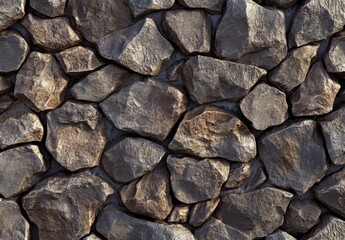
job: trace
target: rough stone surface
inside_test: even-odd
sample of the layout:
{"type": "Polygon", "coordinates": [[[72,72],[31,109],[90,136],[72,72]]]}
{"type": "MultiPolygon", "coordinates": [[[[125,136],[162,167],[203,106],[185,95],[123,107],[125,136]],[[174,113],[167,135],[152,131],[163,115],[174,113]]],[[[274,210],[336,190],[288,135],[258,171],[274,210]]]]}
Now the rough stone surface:
{"type": "Polygon", "coordinates": [[[244,182],[246,180],[251,176],[252,172],[252,166],[251,162],[248,162],[244,163],[235,163],[231,165],[231,167],[228,179],[224,187],[228,189],[240,187],[244,182]]]}
{"type": "Polygon", "coordinates": [[[27,55],[29,51],[29,46],[25,40],[20,34],[13,32],[8,32],[1,35],[0,36],[0,72],[9,72],[18,70],[21,66],[26,58],[27,55]]]}
{"type": "Polygon", "coordinates": [[[278,87],[285,91],[290,91],[302,83],[305,79],[309,70],[311,64],[316,57],[318,49],[319,49],[319,45],[308,45],[292,50],[287,56],[285,60],[283,60],[281,64],[273,70],[271,72],[269,75],[269,81],[274,84],[278,87]]]}
{"type": "Polygon", "coordinates": [[[128,0],[128,4],[133,16],[136,18],[147,14],[154,11],[162,10],[171,8],[174,4],[175,0],[143,0],[139,2],[135,0],[128,0]]]}
{"type": "Polygon", "coordinates": [[[78,173],[70,176],[59,174],[45,179],[38,183],[33,190],[28,193],[23,199],[23,206],[31,221],[37,225],[40,238],[53,240],[66,239],[66,240],[79,239],[88,234],[98,211],[107,198],[114,191],[110,185],[98,177],[87,173],[78,173]]]}
{"type": "Polygon", "coordinates": [[[328,239],[337,240],[341,240],[345,238],[345,234],[344,230],[345,226],[345,222],[342,220],[338,218],[334,217],[330,215],[326,215],[328,216],[324,216],[321,222],[305,239],[309,240],[328,239]]]}
{"type": "Polygon", "coordinates": [[[105,130],[105,124],[100,114],[95,105],[75,102],[67,102],[59,108],[47,114],[47,137],[45,145],[53,157],[58,162],[64,167],[71,171],[75,171],[82,168],[93,167],[99,164],[101,157],[107,141],[105,130]]]}
{"type": "Polygon", "coordinates": [[[246,95],[258,80],[266,74],[265,70],[249,65],[235,63],[204,56],[196,56],[190,58],[184,65],[182,73],[188,93],[194,102],[201,104],[211,102],[224,100],[237,101],[246,95]]]}
{"type": "Polygon", "coordinates": [[[270,131],[259,140],[259,154],[264,163],[270,179],[274,184],[283,188],[291,188],[299,194],[303,194],[311,187],[323,177],[328,169],[328,165],[326,160],[326,156],[323,139],[317,128],[317,123],[312,120],[303,120],[293,123],[288,123],[281,127],[270,131]]]}
{"type": "Polygon", "coordinates": [[[278,10],[268,9],[263,7],[251,0],[228,0],[227,7],[224,17],[219,25],[216,33],[215,42],[216,55],[221,58],[224,58],[247,64],[252,64],[269,70],[279,64],[281,60],[285,57],[287,52],[285,32],[285,18],[283,12],[278,10]]]}
{"type": "Polygon", "coordinates": [[[30,0],[30,6],[37,11],[49,17],[55,17],[63,15],[64,13],[65,8],[67,0],[48,0],[44,1],[40,0],[30,0]]]}
{"type": "Polygon", "coordinates": [[[345,23],[345,2],[342,0],[312,0],[303,3],[305,4],[298,10],[294,17],[288,37],[289,47],[300,46],[307,44],[311,42],[317,41],[325,39],[329,36],[341,30],[345,23]]]}
{"type": "Polygon", "coordinates": [[[3,95],[5,96],[0,96],[0,113],[2,113],[8,109],[12,104],[13,103],[13,99],[9,96],[7,95],[3,95]]]}
{"type": "Polygon", "coordinates": [[[0,77],[0,95],[9,91],[13,88],[15,80],[15,77],[1,76],[0,77]]]}
{"type": "Polygon", "coordinates": [[[210,51],[211,39],[211,23],[205,13],[201,10],[187,11],[189,10],[176,10],[174,11],[168,11],[164,14],[163,25],[166,34],[178,47],[181,52],[187,55],[197,53],[207,53],[210,51]]]}
{"type": "Polygon", "coordinates": [[[229,193],[222,196],[218,209],[216,213],[216,217],[226,224],[246,234],[252,238],[263,237],[271,233],[276,229],[283,224],[285,211],[293,195],[291,193],[273,188],[265,188],[253,192],[243,193],[229,193]]]}
{"type": "Polygon", "coordinates": [[[25,13],[25,8],[26,0],[3,0],[1,1],[0,10],[0,31],[1,31],[7,28],[15,23],[15,22],[24,17],[25,13]]]}
{"type": "Polygon", "coordinates": [[[36,52],[31,52],[26,62],[17,74],[14,93],[16,97],[22,101],[35,111],[43,111],[53,109],[59,106],[64,99],[68,84],[68,80],[52,54],[36,52]]]}
{"type": "Polygon", "coordinates": [[[30,225],[22,215],[19,207],[14,201],[10,201],[6,200],[0,198],[0,239],[13,240],[30,240],[30,225]]]}
{"type": "Polygon", "coordinates": [[[340,84],[327,73],[322,64],[322,62],[318,62],[313,65],[306,78],[306,79],[297,89],[291,96],[290,100],[292,107],[292,114],[295,116],[301,116],[320,115],[328,113],[333,110],[333,105],[335,98],[337,94],[340,89],[340,84]]]}
{"type": "Polygon", "coordinates": [[[82,240],[103,240],[97,236],[93,234],[92,234],[88,236],[83,238],[82,240]]]}
{"type": "Polygon", "coordinates": [[[181,206],[174,206],[168,218],[167,217],[167,222],[172,223],[186,223],[188,219],[189,211],[189,207],[184,205],[179,205],[181,206]]]}
{"type": "Polygon", "coordinates": [[[127,137],[117,143],[105,151],[103,155],[102,161],[102,165],[106,173],[114,180],[118,182],[129,182],[153,170],[156,165],[161,161],[166,152],[163,147],[155,143],[145,139],[139,138],[127,137]]]}
{"type": "Polygon", "coordinates": [[[110,34],[99,40],[97,44],[99,52],[104,58],[114,61],[128,68],[133,71],[141,74],[154,76],[159,74],[162,63],[169,58],[173,52],[173,48],[169,42],[162,36],[158,30],[154,21],[150,18],[145,18],[144,20],[140,21],[129,27],[114,33],[110,34]]]}
{"type": "Polygon", "coordinates": [[[240,187],[240,191],[246,192],[250,191],[253,191],[257,189],[263,184],[267,181],[267,177],[265,171],[263,167],[259,167],[259,168],[252,172],[251,176],[246,180],[244,182],[240,187]]]}
{"type": "Polygon", "coordinates": [[[266,237],[265,240],[296,240],[296,238],[295,238],[289,234],[285,232],[282,231],[278,231],[266,237]]]}
{"type": "Polygon", "coordinates": [[[0,149],[16,144],[24,143],[28,142],[41,141],[43,137],[44,128],[40,120],[36,114],[35,114],[27,107],[22,103],[16,100],[8,110],[0,115],[0,149]]]}
{"type": "Polygon", "coordinates": [[[80,37],[77,34],[73,29],[68,18],[66,17],[59,17],[51,19],[47,19],[39,18],[31,14],[28,14],[21,23],[28,31],[32,39],[33,43],[37,45],[46,50],[55,51],[59,51],[77,44],[81,41],[80,37]]]}
{"type": "Polygon", "coordinates": [[[213,213],[216,209],[220,201],[220,199],[219,198],[215,198],[206,201],[197,203],[191,208],[190,215],[188,223],[194,227],[197,227],[202,225],[206,220],[210,218],[213,213]]]}
{"type": "Polygon", "coordinates": [[[173,224],[169,225],[157,223],[135,218],[128,215],[124,213],[117,209],[116,205],[108,205],[100,213],[96,223],[96,230],[109,240],[114,240],[118,239],[125,240],[138,239],[142,240],[147,239],[175,240],[175,239],[184,240],[194,240],[193,234],[186,228],[179,224],[173,224]]]}
{"type": "Polygon", "coordinates": [[[220,160],[212,159],[197,160],[189,157],[177,158],[170,155],[167,160],[167,164],[170,172],[170,177],[172,189],[176,198],[180,201],[187,204],[198,202],[217,197],[219,195],[222,185],[227,179],[229,173],[230,167],[228,162],[220,160]]]}
{"type": "Polygon", "coordinates": [[[220,108],[211,106],[200,106],[186,113],[176,132],[175,136],[169,145],[169,149],[197,156],[203,158],[221,157],[232,161],[247,162],[256,156],[256,142],[254,137],[245,125],[239,119],[229,112],[220,108]]]}
{"type": "Polygon", "coordinates": [[[329,50],[328,51],[325,55],[324,60],[328,72],[341,74],[345,75],[345,64],[342,60],[345,56],[345,32],[343,32],[336,37],[332,39],[329,50]]]}
{"type": "Polygon", "coordinates": [[[227,0],[201,0],[203,1],[197,0],[178,0],[178,3],[183,6],[190,8],[200,8],[204,9],[213,13],[217,13],[222,12],[223,6],[226,1],[227,0]]]}
{"type": "Polygon", "coordinates": [[[134,132],[140,135],[154,138],[161,141],[165,139],[184,111],[186,110],[187,100],[183,93],[177,89],[167,84],[152,79],[148,79],[143,82],[136,82],[128,86],[123,88],[118,92],[112,95],[100,105],[105,114],[114,124],[118,128],[125,131],[134,132]]]}
{"type": "Polygon", "coordinates": [[[240,104],[240,108],[245,117],[250,120],[254,128],[258,130],[264,130],[270,127],[278,125],[284,122],[288,117],[288,105],[286,101],[286,95],[279,90],[264,83],[258,85],[247,95],[243,99],[240,104]],[[269,107],[267,103],[275,103],[269,105],[269,107]]]}

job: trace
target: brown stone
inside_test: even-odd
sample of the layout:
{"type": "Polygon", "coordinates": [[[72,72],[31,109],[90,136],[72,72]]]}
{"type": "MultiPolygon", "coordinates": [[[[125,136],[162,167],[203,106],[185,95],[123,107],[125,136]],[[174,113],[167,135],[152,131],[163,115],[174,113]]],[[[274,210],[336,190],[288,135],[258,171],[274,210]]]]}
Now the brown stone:
{"type": "Polygon", "coordinates": [[[26,0],[2,0],[0,6],[0,32],[14,24],[14,23],[24,17],[25,13],[25,8],[26,0]]]}
{"type": "Polygon", "coordinates": [[[345,73],[345,64],[342,60],[345,56],[345,32],[341,32],[340,34],[332,39],[328,52],[325,54],[324,59],[325,64],[328,71],[329,72],[344,75],[345,73]]]}
{"type": "Polygon", "coordinates": [[[208,220],[216,209],[220,201],[220,199],[219,198],[216,198],[197,203],[196,204],[192,206],[188,223],[194,227],[198,227],[208,220]]]}
{"type": "Polygon", "coordinates": [[[185,205],[180,205],[178,206],[174,206],[168,218],[167,217],[167,222],[170,223],[186,223],[188,219],[189,211],[189,207],[185,205]]]}
{"type": "Polygon", "coordinates": [[[30,6],[37,11],[49,17],[55,17],[63,15],[64,13],[65,8],[67,0],[48,0],[44,1],[40,0],[30,0],[30,6]]]}
{"type": "Polygon", "coordinates": [[[252,164],[251,162],[248,162],[244,163],[235,163],[231,165],[231,168],[228,179],[224,187],[228,189],[234,188],[238,188],[239,187],[251,176],[252,172],[252,164]]]}

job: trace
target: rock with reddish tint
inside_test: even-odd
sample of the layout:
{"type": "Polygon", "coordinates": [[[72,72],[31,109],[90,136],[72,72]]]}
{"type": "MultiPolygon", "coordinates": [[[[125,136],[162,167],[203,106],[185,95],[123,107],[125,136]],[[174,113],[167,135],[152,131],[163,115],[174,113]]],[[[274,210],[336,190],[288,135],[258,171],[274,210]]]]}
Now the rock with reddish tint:
{"type": "Polygon", "coordinates": [[[178,206],[174,206],[168,218],[167,217],[167,222],[170,223],[186,223],[188,219],[189,213],[189,207],[186,205],[180,205],[178,206]]]}
{"type": "Polygon", "coordinates": [[[341,240],[345,238],[345,234],[344,230],[345,226],[345,221],[342,220],[331,215],[327,215],[322,218],[321,222],[315,229],[305,236],[305,239],[310,240],[328,239],[341,240]]]}
{"type": "Polygon", "coordinates": [[[67,0],[48,0],[44,1],[40,0],[30,0],[30,6],[37,11],[49,17],[55,17],[63,15],[64,13],[65,8],[67,0]]]}
{"type": "Polygon", "coordinates": [[[2,0],[0,6],[0,31],[4,30],[12,25],[17,21],[24,17],[25,13],[25,8],[26,0],[2,0]]]}
{"type": "Polygon", "coordinates": [[[142,0],[138,2],[139,1],[133,0],[128,0],[128,4],[133,16],[137,18],[150,13],[150,12],[167,9],[171,8],[174,4],[175,0],[142,0]]]}
{"type": "Polygon", "coordinates": [[[178,4],[188,8],[198,8],[204,9],[212,13],[218,13],[222,12],[223,6],[226,1],[227,0],[201,0],[203,1],[197,0],[178,0],[178,4]]]}
{"type": "Polygon", "coordinates": [[[206,220],[208,220],[216,209],[220,201],[220,199],[219,198],[216,198],[197,203],[196,204],[192,206],[188,223],[194,227],[198,227],[202,225],[206,220]]]}

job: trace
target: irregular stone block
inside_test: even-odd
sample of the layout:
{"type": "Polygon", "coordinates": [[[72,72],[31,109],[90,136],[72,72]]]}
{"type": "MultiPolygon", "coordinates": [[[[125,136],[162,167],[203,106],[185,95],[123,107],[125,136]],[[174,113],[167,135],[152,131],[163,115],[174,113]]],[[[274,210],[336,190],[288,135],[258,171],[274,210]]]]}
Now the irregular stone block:
{"type": "Polygon", "coordinates": [[[44,1],[40,0],[30,0],[30,6],[37,11],[49,17],[55,17],[63,15],[64,13],[65,8],[67,0],[48,0],[44,1]]]}
{"type": "Polygon", "coordinates": [[[128,4],[133,16],[136,18],[140,17],[154,11],[167,9],[171,8],[174,4],[175,0],[142,0],[138,2],[137,0],[128,0],[128,4]]]}
{"type": "Polygon", "coordinates": [[[0,31],[1,31],[7,28],[12,25],[17,21],[24,17],[25,13],[25,8],[26,0],[3,0],[1,1],[0,10],[0,31]]]}

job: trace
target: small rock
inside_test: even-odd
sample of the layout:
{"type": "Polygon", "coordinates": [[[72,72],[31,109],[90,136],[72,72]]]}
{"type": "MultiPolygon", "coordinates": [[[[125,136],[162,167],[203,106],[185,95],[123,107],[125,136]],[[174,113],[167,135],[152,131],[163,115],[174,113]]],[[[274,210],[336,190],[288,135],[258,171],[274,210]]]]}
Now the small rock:
{"type": "Polygon", "coordinates": [[[294,17],[292,23],[290,31],[288,36],[289,48],[296,46],[298,47],[309,43],[322,40],[327,38],[333,34],[341,30],[345,24],[345,1],[341,0],[311,0],[304,3],[301,8],[299,8],[294,17]]]}
{"type": "Polygon", "coordinates": [[[216,209],[221,199],[217,198],[213,198],[215,199],[210,199],[210,200],[197,203],[191,208],[190,215],[188,223],[194,227],[198,227],[202,225],[206,220],[208,220],[216,209]]]}
{"type": "Polygon", "coordinates": [[[193,101],[199,104],[224,100],[237,101],[246,95],[258,80],[266,74],[265,70],[249,65],[235,63],[204,56],[196,56],[190,58],[185,64],[182,72],[186,87],[193,101]]]}
{"type": "Polygon", "coordinates": [[[273,188],[265,188],[253,192],[243,193],[228,193],[222,196],[215,216],[223,222],[231,227],[248,235],[253,239],[257,237],[263,237],[271,233],[276,229],[283,224],[285,211],[293,195],[291,193],[281,190],[273,188]]]}
{"type": "Polygon", "coordinates": [[[289,234],[285,232],[282,231],[278,231],[266,237],[265,240],[296,240],[296,238],[295,238],[289,234]]]}
{"type": "Polygon", "coordinates": [[[327,216],[324,216],[320,224],[309,234],[304,238],[307,240],[319,240],[323,239],[342,240],[345,238],[345,234],[344,230],[345,226],[345,221],[342,220],[338,218],[334,217],[330,215],[325,215],[327,216]]]}
{"type": "Polygon", "coordinates": [[[83,238],[82,240],[103,240],[97,236],[93,234],[92,234],[88,236],[83,238]]]}
{"type": "Polygon", "coordinates": [[[1,76],[0,74],[0,95],[7,92],[11,91],[11,90],[14,86],[15,81],[15,77],[1,76]]]}
{"type": "Polygon", "coordinates": [[[133,16],[136,18],[143,16],[149,13],[154,11],[167,9],[171,8],[174,4],[175,0],[143,0],[139,2],[135,0],[128,0],[128,4],[133,16]]]}
{"type": "Polygon", "coordinates": [[[104,100],[112,93],[117,90],[124,81],[127,80],[128,72],[122,68],[115,65],[108,65],[103,68],[89,74],[84,78],[73,86],[71,89],[71,93],[73,97],[79,100],[91,101],[96,102],[100,102],[104,100]]]}
{"type": "Polygon", "coordinates": [[[11,145],[29,142],[41,141],[43,137],[44,128],[38,116],[34,113],[22,103],[18,101],[15,101],[8,110],[0,115],[0,150],[11,145]]]}
{"type": "Polygon", "coordinates": [[[201,0],[203,1],[197,0],[178,0],[178,4],[179,4],[185,7],[192,8],[199,8],[204,9],[212,13],[218,13],[222,12],[223,6],[226,1],[227,0],[201,0]]]}
{"type": "Polygon", "coordinates": [[[220,58],[224,58],[230,60],[235,60],[242,63],[255,65],[267,69],[271,69],[277,65],[285,58],[287,51],[285,32],[285,18],[283,12],[277,10],[265,8],[251,0],[228,0],[225,14],[218,27],[215,38],[215,43],[216,55],[220,58]]]}
{"type": "Polygon", "coordinates": [[[330,45],[328,52],[325,54],[324,61],[328,72],[341,74],[344,75],[345,73],[345,63],[340,59],[344,59],[345,55],[345,32],[343,32],[338,36],[333,38],[330,45]]]}
{"type": "Polygon", "coordinates": [[[277,7],[286,9],[292,7],[298,2],[301,0],[266,0],[265,3],[269,5],[275,6],[277,7]]]}
{"type": "Polygon", "coordinates": [[[167,222],[170,223],[186,223],[188,219],[189,211],[189,207],[184,205],[180,205],[182,206],[174,206],[168,218],[167,217],[167,222]]]}
{"type": "Polygon", "coordinates": [[[10,201],[6,200],[0,198],[0,214],[1,218],[0,223],[0,239],[13,240],[30,240],[30,226],[26,219],[22,216],[20,208],[14,201],[10,201]]]}
{"type": "Polygon", "coordinates": [[[81,172],[70,176],[60,174],[46,178],[37,184],[34,189],[24,196],[23,201],[23,206],[31,221],[37,225],[40,239],[46,239],[55,240],[64,239],[66,240],[79,239],[89,233],[98,211],[109,195],[111,195],[114,191],[110,185],[97,176],[81,172]]]}
{"type": "Polygon", "coordinates": [[[183,84],[182,73],[182,69],[184,65],[185,61],[185,60],[182,59],[174,63],[169,67],[167,71],[169,72],[167,74],[168,82],[173,83],[181,83],[182,86],[183,84]]]}
{"type": "Polygon", "coordinates": [[[133,132],[146,137],[151,137],[161,141],[165,139],[184,111],[186,110],[187,100],[183,93],[177,89],[165,83],[152,79],[148,79],[143,82],[137,81],[130,85],[123,88],[118,92],[112,95],[100,104],[101,107],[106,116],[112,121],[117,128],[126,131],[133,132]]]}
{"type": "Polygon", "coordinates": [[[52,54],[49,54],[37,52],[31,52],[27,60],[17,74],[14,95],[35,111],[43,111],[53,109],[59,106],[64,99],[68,84],[68,80],[52,54]]]}
{"type": "Polygon", "coordinates": [[[157,164],[161,161],[166,152],[163,147],[155,143],[145,139],[139,138],[127,137],[114,145],[105,151],[102,158],[102,164],[105,171],[114,181],[121,182],[129,182],[153,170],[157,164]]]}
{"type": "Polygon", "coordinates": [[[159,74],[162,63],[166,60],[169,59],[174,50],[170,43],[162,36],[158,30],[154,21],[150,18],[145,18],[144,20],[140,21],[129,27],[119,31],[110,34],[99,40],[97,44],[99,52],[104,58],[115,61],[133,71],[141,74],[154,76],[159,74]]]}
{"type": "Polygon", "coordinates": [[[202,10],[187,11],[189,10],[176,10],[174,11],[168,11],[164,14],[163,23],[163,27],[166,34],[178,47],[181,52],[186,55],[197,53],[207,53],[210,51],[211,39],[211,23],[209,19],[202,10]]]}
{"type": "Polygon", "coordinates": [[[254,170],[253,171],[250,177],[246,180],[244,182],[240,187],[240,191],[245,192],[253,191],[258,189],[258,187],[265,183],[267,181],[267,177],[264,169],[262,168],[264,167],[259,167],[258,169],[254,170]]]}
{"type": "Polygon", "coordinates": [[[71,75],[74,75],[94,70],[99,67],[103,65],[103,62],[99,60],[94,52],[90,49],[85,47],[79,46],[75,46],[58,53],[55,55],[59,62],[65,72],[71,75]]]}
{"type": "Polygon", "coordinates": [[[59,108],[47,114],[47,137],[45,145],[55,160],[70,171],[75,171],[82,168],[90,168],[99,165],[100,160],[107,141],[105,126],[102,116],[95,105],[91,104],[72,102],[66,102],[59,108]]]}
{"type": "Polygon", "coordinates": [[[64,14],[65,7],[67,0],[48,0],[44,1],[40,0],[30,0],[30,6],[37,11],[49,17],[55,17],[60,16],[64,14]]]}
{"type": "Polygon", "coordinates": [[[0,34],[0,72],[9,72],[18,70],[21,66],[26,58],[26,57],[29,52],[29,46],[25,40],[20,34],[13,32],[9,32],[5,33],[0,34]]]}
{"type": "Polygon", "coordinates": [[[328,113],[332,111],[335,98],[337,94],[340,89],[340,84],[329,75],[324,68],[320,61],[313,65],[306,78],[306,79],[297,89],[291,96],[290,100],[292,107],[292,114],[295,116],[303,116],[320,115],[328,113]]]}
{"type": "Polygon", "coordinates": [[[0,113],[3,113],[5,111],[12,105],[13,101],[11,97],[7,95],[3,95],[5,96],[1,96],[0,99],[0,113]]]}
{"type": "Polygon", "coordinates": [[[245,117],[250,121],[255,129],[260,130],[264,130],[270,127],[278,125],[283,123],[288,117],[288,105],[286,101],[286,95],[282,92],[275,88],[270,86],[264,83],[258,85],[245,97],[243,99],[240,104],[240,108],[245,117]],[[269,105],[266,103],[275,103],[269,105]]]}
{"type": "Polygon", "coordinates": [[[196,108],[195,108],[185,114],[184,118],[180,124],[176,133],[173,139],[169,145],[169,149],[180,152],[197,156],[203,158],[210,158],[219,157],[238,162],[247,162],[255,157],[256,153],[256,143],[255,138],[244,124],[235,116],[229,112],[219,108],[211,106],[201,106],[196,108]]]}
{"type": "Polygon", "coordinates": [[[219,195],[222,185],[227,179],[229,173],[230,167],[228,162],[220,160],[212,159],[197,160],[189,157],[177,158],[170,155],[167,160],[167,164],[170,172],[170,178],[173,192],[175,197],[180,201],[187,204],[198,202],[217,197],[219,195]]]}
{"type": "Polygon", "coordinates": [[[132,217],[122,212],[118,209],[116,205],[112,204],[105,207],[101,212],[98,217],[96,225],[96,230],[100,233],[106,238],[110,240],[117,239],[125,240],[140,239],[161,239],[164,235],[164,240],[194,240],[193,234],[186,228],[179,224],[170,224],[170,225],[158,223],[132,217]]]}
{"type": "Polygon", "coordinates": [[[51,51],[60,51],[64,49],[78,44],[81,40],[77,33],[73,30],[68,18],[66,17],[59,17],[51,19],[47,19],[39,18],[29,13],[24,19],[21,23],[28,31],[31,37],[34,44],[46,50],[51,51]]]}
{"type": "Polygon", "coordinates": [[[252,172],[252,164],[251,162],[248,162],[244,163],[235,163],[231,165],[231,168],[228,179],[224,187],[228,189],[234,188],[238,188],[239,187],[251,176],[252,172]]]}
{"type": "Polygon", "coordinates": [[[269,76],[269,81],[274,84],[278,87],[285,91],[290,91],[294,88],[301,84],[305,79],[309,70],[311,64],[316,57],[319,45],[308,45],[293,50],[288,54],[286,58],[279,66],[272,70],[269,76]]]}
{"type": "Polygon", "coordinates": [[[24,17],[25,13],[25,8],[26,0],[2,0],[0,6],[0,32],[5,29],[12,25],[17,21],[24,17]]]}

